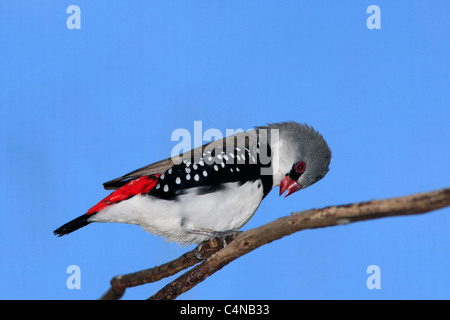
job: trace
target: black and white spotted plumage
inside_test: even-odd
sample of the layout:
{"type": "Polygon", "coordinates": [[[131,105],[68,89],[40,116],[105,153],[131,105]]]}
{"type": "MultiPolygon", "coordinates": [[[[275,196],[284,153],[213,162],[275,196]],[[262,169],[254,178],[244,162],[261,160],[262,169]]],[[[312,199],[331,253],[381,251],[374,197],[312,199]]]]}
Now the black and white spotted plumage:
{"type": "Polygon", "coordinates": [[[205,151],[197,161],[193,157],[171,167],[159,176],[157,185],[147,193],[151,196],[167,200],[177,200],[178,196],[184,194],[190,189],[194,190],[197,195],[215,192],[223,188],[226,183],[236,182],[242,184],[251,181],[259,181],[262,188],[264,197],[271,191],[273,182],[271,175],[261,175],[261,167],[270,167],[270,163],[262,164],[260,160],[258,145],[251,149],[247,147],[234,147],[228,148],[218,147],[210,151],[205,151]]]}
{"type": "Polygon", "coordinates": [[[116,190],[86,213],[55,230],[55,234],[62,235],[69,233],[92,222],[116,222],[140,225],[144,230],[181,244],[199,243],[217,235],[239,230],[253,215],[262,201],[274,186],[280,186],[280,195],[287,191],[286,196],[309,186],[324,177],[327,172],[331,157],[331,151],[322,136],[309,126],[292,122],[272,124],[215,141],[178,156],[162,160],[105,183],[104,188],[116,190]]]}

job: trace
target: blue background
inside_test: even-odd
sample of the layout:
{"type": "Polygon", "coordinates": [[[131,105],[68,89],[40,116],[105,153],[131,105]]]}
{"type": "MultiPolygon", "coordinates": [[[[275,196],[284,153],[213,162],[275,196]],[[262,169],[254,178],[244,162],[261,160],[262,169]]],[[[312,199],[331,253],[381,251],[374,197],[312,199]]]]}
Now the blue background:
{"type": "MultiPolygon", "coordinates": [[[[193,247],[181,248],[131,225],[94,224],[60,239],[51,234],[55,228],[80,215],[107,195],[101,183],[168,156],[177,142],[171,141],[171,132],[181,127],[193,132],[194,120],[202,121],[203,129],[246,129],[271,122],[291,120],[310,124],[322,133],[334,151],[330,172],[321,182],[286,199],[277,197],[278,189],[269,194],[245,229],[257,227],[294,211],[428,191],[449,186],[450,18],[449,1],[102,1],[0,1],[0,200],[2,205],[0,228],[0,299],[97,299],[107,290],[111,277],[151,267],[175,258],[193,247]],[[66,8],[73,3],[81,8],[81,30],[68,30],[66,8]],[[373,3],[381,8],[381,30],[368,30],[366,8],[373,3]],[[66,288],[67,266],[74,264],[81,268],[81,290],[66,288]]],[[[300,232],[264,246],[236,260],[179,298],[183,299],[450,299],[449,208],[424,215],[391,218],[300,232]],[[381,271],[381,290],[368,290],[366,267],[377,264],[381,271]]],[[[146,299],[173,278],[127,290],[123,299],[146,299]]]]}

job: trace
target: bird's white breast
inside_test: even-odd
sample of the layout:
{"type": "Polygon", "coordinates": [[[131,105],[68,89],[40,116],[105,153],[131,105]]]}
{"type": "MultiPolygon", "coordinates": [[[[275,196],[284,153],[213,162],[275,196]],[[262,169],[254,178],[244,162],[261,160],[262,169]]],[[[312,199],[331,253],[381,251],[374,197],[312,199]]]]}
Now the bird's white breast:
{"type": "Polygon", "coordinates": [[[208,236],[191,233],[190,231],[200,230],[205,231],[237,231],[250,219],[260,204],[263,197],[263,187],[260,180],[246,182],[241,185],[237,182],[224,183],[222,188],[213,192],[198,195],[196,188],[187,189],[185,194],[178,196],[176,200],[164,200],[146,195],[139,195],[106,208],[92,217],[89,221],[96,222],[116,222],[140,225],[143,229],[151,233],[165,237],[169,240],[183,244],[199,243],[206,240],[208,236]]]}

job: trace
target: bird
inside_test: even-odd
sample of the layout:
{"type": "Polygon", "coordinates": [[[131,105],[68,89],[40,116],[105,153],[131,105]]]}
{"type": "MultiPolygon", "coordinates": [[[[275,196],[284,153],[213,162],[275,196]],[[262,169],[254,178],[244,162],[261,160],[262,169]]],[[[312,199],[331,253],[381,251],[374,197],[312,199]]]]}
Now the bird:
{"type": "Polygon", "coordinates": [[[273,188],[278,187],[280,196],[286,192],[285,197],[310,186],[324,177],[328,173],[331,157],[331,149],[321,134],[309,125],[292,121],[286,121],[259,126],[203,145],[194,149],[151,164],[104,183],[104,189],[114,191],[82,215],[54,230],[54,234],[58,236],[66,235],[91,223],[110,222],[139,225],[146,231],[182,246],[197,244],[216,238],[222,241],[230,234],[236,233],[251,219],[263,200],[273,188]]]}

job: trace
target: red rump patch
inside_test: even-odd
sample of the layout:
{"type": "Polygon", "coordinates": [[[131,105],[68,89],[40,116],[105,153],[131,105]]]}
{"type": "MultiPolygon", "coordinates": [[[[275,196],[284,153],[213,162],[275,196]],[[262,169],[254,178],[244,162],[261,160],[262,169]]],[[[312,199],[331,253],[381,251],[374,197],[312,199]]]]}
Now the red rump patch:
{"type": "Polygon", "coordinates": [[[136,179],[132,180],[123,186],[113,192],[108,196],[102,200],[96,205],[90,209],[86,214],[87,215],[93,214],[100,211],[106,207],[110,205],[115,204],[132,197],[133,196],[142,194],[147,193],[157,184],[157,178],[161,175],[159,174],[149,176],[143,176],[136,179]]]}

